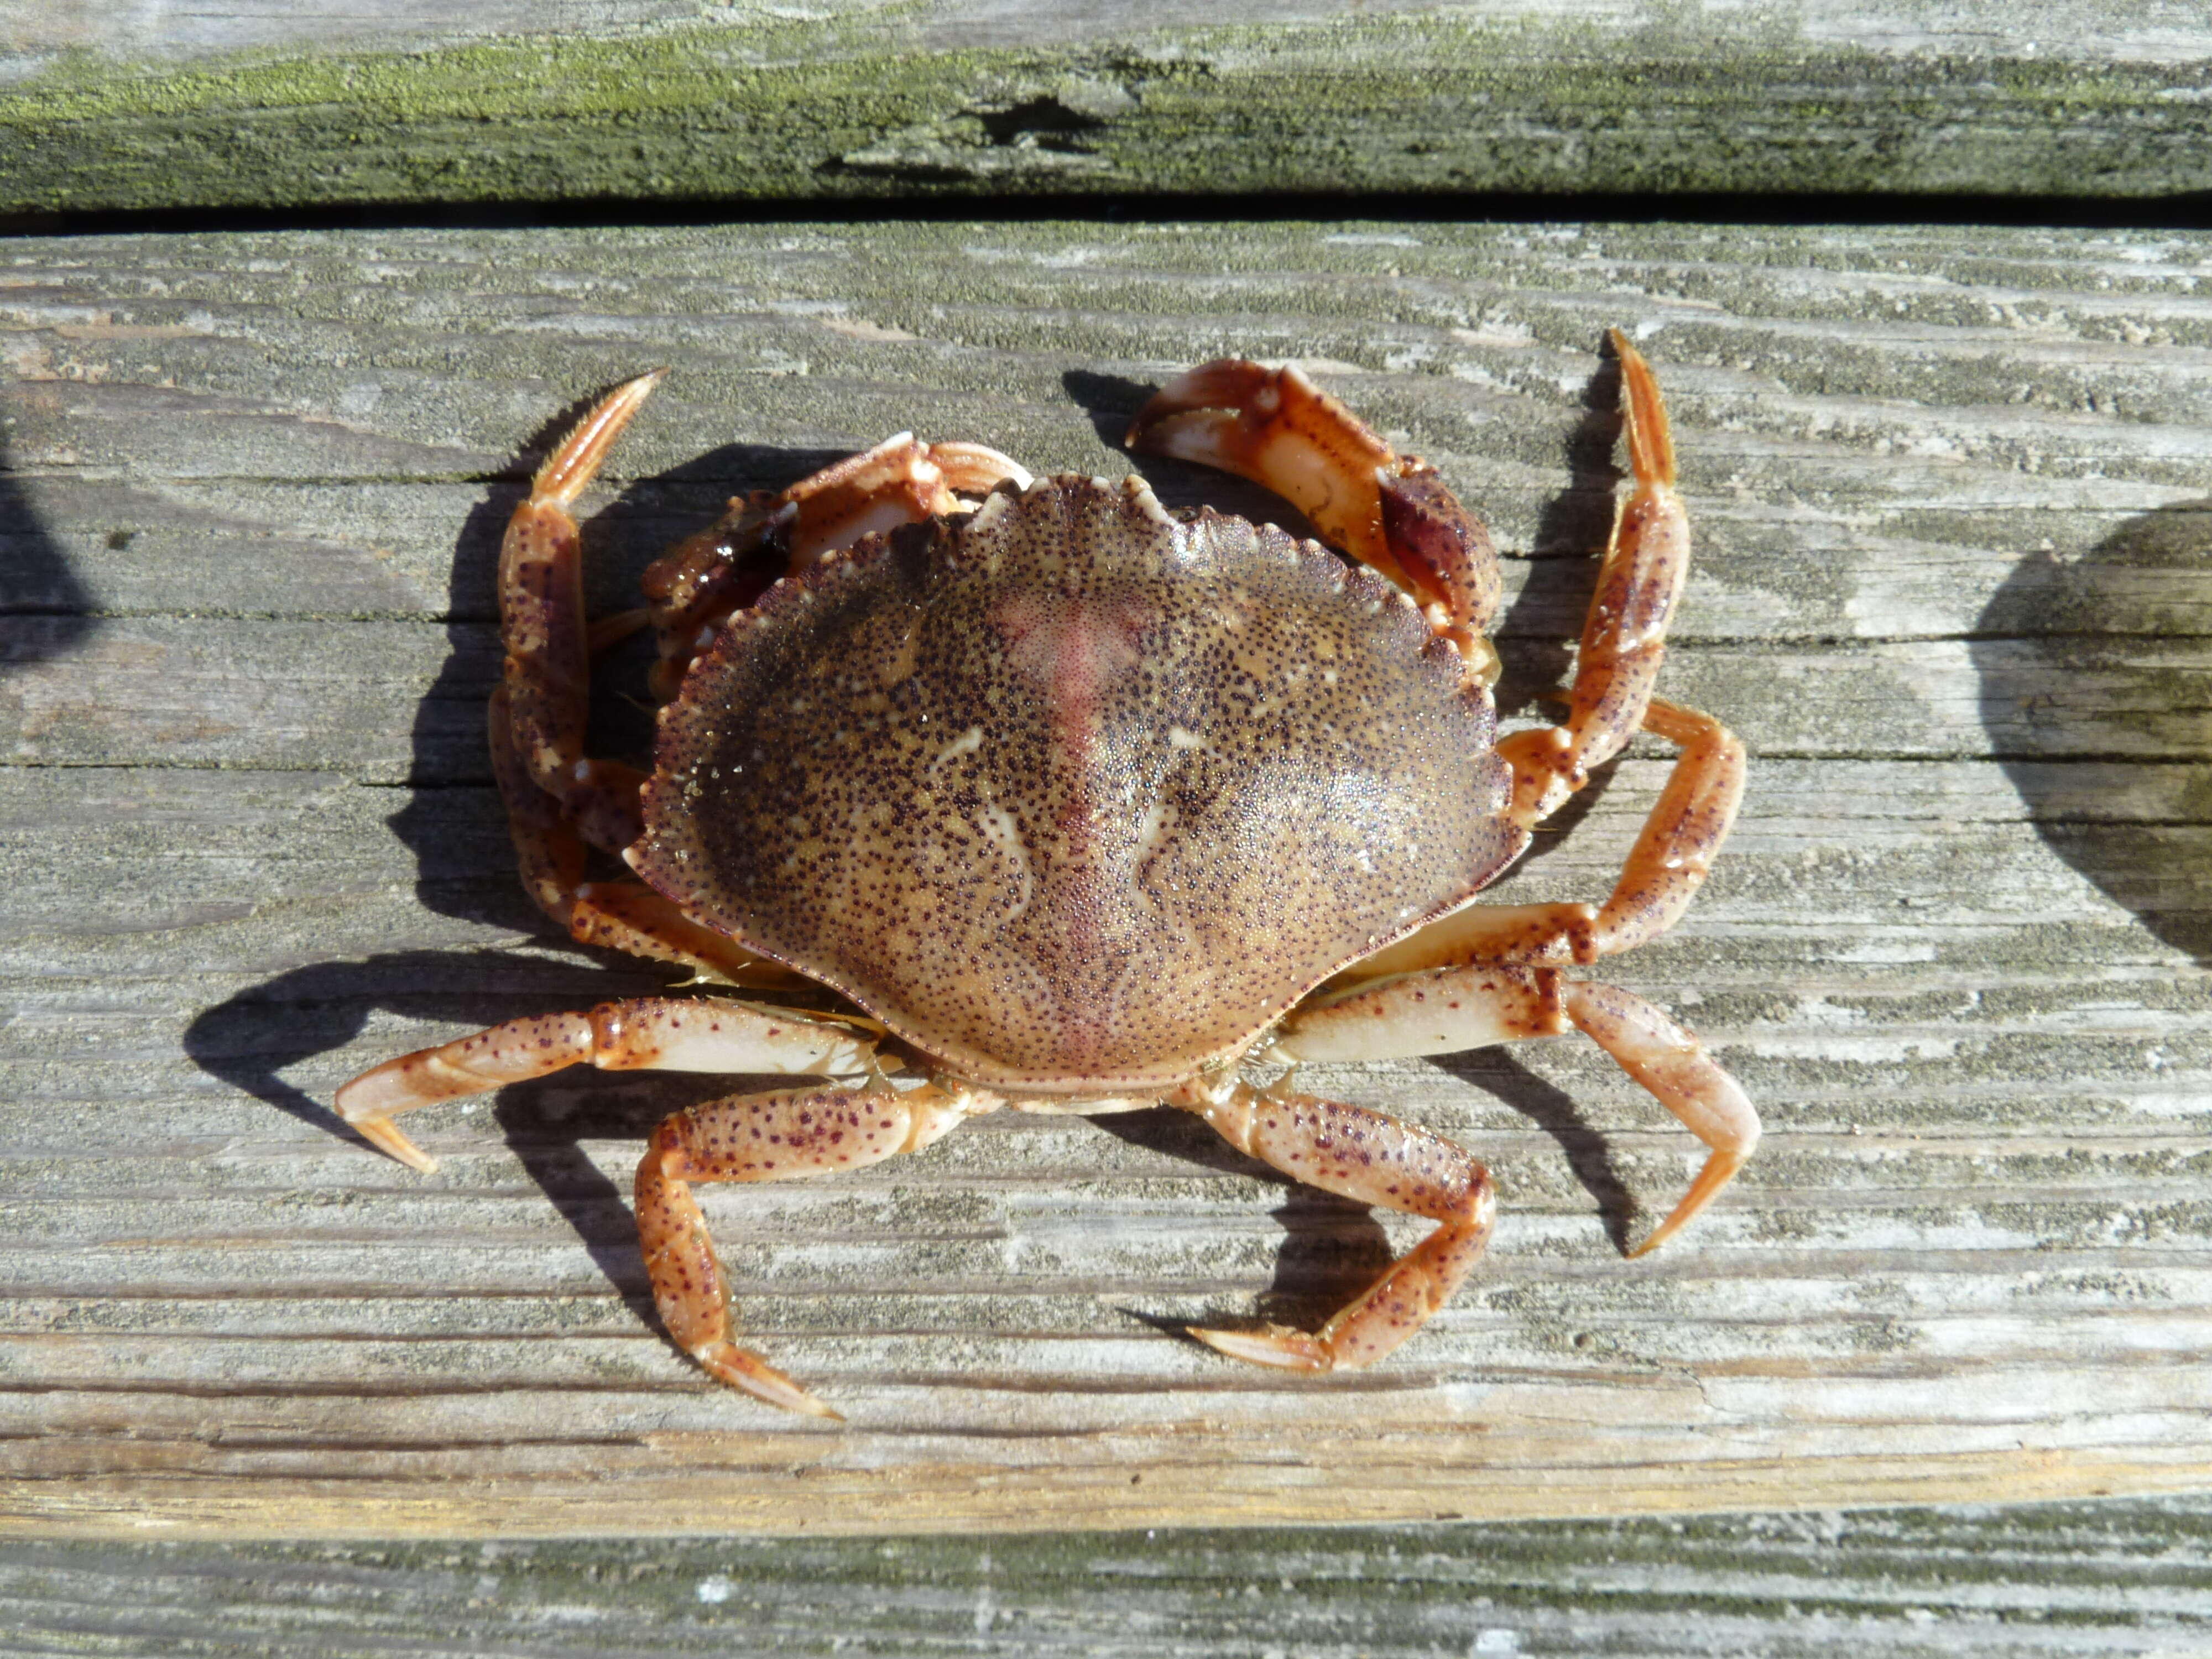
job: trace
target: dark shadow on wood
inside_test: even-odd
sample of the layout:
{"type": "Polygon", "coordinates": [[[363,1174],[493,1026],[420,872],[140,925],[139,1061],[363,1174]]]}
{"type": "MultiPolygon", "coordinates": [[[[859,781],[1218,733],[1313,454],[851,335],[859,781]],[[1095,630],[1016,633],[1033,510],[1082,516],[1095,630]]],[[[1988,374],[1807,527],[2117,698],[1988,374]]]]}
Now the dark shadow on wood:
{"type": "MultiPolygon", "coordinates": [[[[365,1159],[385,1157],[337,1117],[329,1103],[287,1079],[286,1069],[357,1039],[372,1009],[484,1026],[580,1003],[559,964],[489,952],[418,951],[316,965],[280,975],[201,1012],[184,1034],[185,1052],[203,1071],[316,1129],[353,1142],[365,1159]]],[[[582,1067],[501,1091],[490,1097],[494,1119],[522,1167],[575,1232],[595,1265],[646,1322],[655,1323],[627,1194],[593,1165],[580,1143],[597,1139],[642,1139],[668,1114],[720,1096],[788,1081],[668,1073],[615,1076],[582,1067]]],[[[405,1122],[410,1135],[435,1157],[442,1108],[430,1107],[405,1122]]],[[[639,975],[617,973],[599,990],[601,996],[635,995],[656,988],[639,975]]]]}
{"type": "MultiPolygon", "coordinates": [[[[334,1115],[328,1101],[309,1094],[282,1075],[286,1069],[357,1039],[374,1009],[484,1026],[574,1003],[573,980],[557,963],[489,951],[422,951],[318,964],[282,974],[202,1012],[185,1030],[184,1049],[201,1070],[314,1127],[360,1142],[365,1155],[382,1157],[334,1115]]],[[[633,974],[610,975],[603,997],[651,991],[654,982],[633,974]]],[[[435,1124],[434,1107],[422,1120],[425,1127],[435,1124]]]]}
{"type": "Polygon", "coordinates": [[[789,1086],[791,1079],[668,1073],[617,1075],[579,1068],[502,1090],[494,1097],[493,1115],[517,1161],[582,1244],[591,1261],[638,1319],[675,1348],[655,1311],[630,1200],[630,1179],[611,1177],[595,1164],[581,1143],[598,1139],[643,1143],[663,1119],[674,1113],[730,1094],[789,1086]]]}
{"type": "Polygon", "coordinates": [[[1614,463],[1625,419],[1620,410],[1620,370],[1609,343],[1601,339],[1599,362],[1582,391],[1582,413],[1564,446],[1568,482],[1547,501],[1540,517],[1522,587],[1494,629],[1504,668],[1495,695],[1501,715],[1556,720],[1561,706],[1547,702],[1571,684],[1574,649],[1612,532],[1623,470],[1614,463]]]}
{"type": "Polygon", "coordinates": [[[1504,1049],[1494,1048],[1434,1057],[1433,1063],[1449,1074],[1501,1100],[1527,1117],[1560,1146],[1577,1181],[1596,1202],[1601,1221],[1615,1249],[1626,1255],[1644,1211],[1635,1194],[1622,1178],[1604,1136],[1584,1119],[1571,1097],[1522,1066],[1504,1049]]]}
{"type": "MultiPolygon", "coordinates": [[[[99,624],[90,614],[91,598],[60,548],[57,546],[11,466],[7,448],[0,444],[0,672],[66,655],[81,647],[99,624]]],[[[127,539],[132,532],[120,529],[115,533],[127,539]]]]}
{"type": "MultiPolygon", "coordinates": [[[[1097,1127],[1128,1143],[1176,1160],[1279,1187],[1284,1201],[1271,1212],[1285,1233],[1268,1287],[1257,1292],[1259,1319],[1314,1329],[1372,1283],[1394,1257],[1388,1237],[1368,1206],[1297,1182],[1275,1169],[1235,1149],[1195,1115],[1173,1109],[1110,1114],[1092,1120],[1097,1127]]],[[[1247,1304],[1232,1304],[1206,1310],[1189,1320],[1169,1320],[1133,1306],[1122,1310],[1159,1328],[1181,1333],[1188,1324],[1249,1325],[1255,1315],[1247,1304]]]]}
{"type": "MultiPolygon", "coordinates": [[[[689,195],[642,198],[632,194],[455,200],[308,199],[266,206],[207,204],[184,207],[19,209],[0,213],[0,235],[64,237],[238,234],[329,231],[538,229],[764,224],[854,224],[882,221],[1127,223],[1261,223],[1319,220],[1462,223],[1701,224],[1723,226],[1951,226],[2202,230],[2212,228],[2212,192],[2110,193],[2088,177],[2080,195],[1929,190],[1722,191],[1434,189],[1255,190],[1249,192],[1007,191],[997,176],[962,171],[936,181],[908,168],[902,195],[689,195]]],[[[842,169],[832,162],[813,176],[833,181],[842,169]]]]}
{"type": "Polygon", "coordinates": [[[2179,503],[2128,520],[2081,558],[2063,560],[2048,549],[2030,554],[1992,598],[1980,618],[1972,649],[1979,678],[1980,715],[1991,744],[2046,844],[2166,943],[2212,964],[2212,755],[2160,730],[2169,716],[2198,720],[2212,691],[2212,498],[2179,503]],[[2163,689],[2156,706],[2114,711],[2076,695],[2085,678],[2122,666],[2140,676],[2148,663],[2163,689]]]}

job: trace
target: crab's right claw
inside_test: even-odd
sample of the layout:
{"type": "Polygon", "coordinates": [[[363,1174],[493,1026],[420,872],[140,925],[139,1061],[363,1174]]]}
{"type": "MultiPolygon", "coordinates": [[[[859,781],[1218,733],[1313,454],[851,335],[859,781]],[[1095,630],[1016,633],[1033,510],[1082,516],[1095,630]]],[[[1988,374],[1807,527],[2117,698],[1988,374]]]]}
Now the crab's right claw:
{"type": "Polygon", "coordinates": [[[1476,642],[1496,611],[1501,588],[1494,550],[1486,529],[1461,506],[1428,465],[1417,457],[1400,455],[1339,401],[1319,390],[1295,364],[1273,370],[1246,360],[1222,359],[1194,368],[1165,385],[1139,411],[1124,437],[1130,448],[1214,466],[1266,486],[1296,506],[1328,541],[1417,597],[1436,628],[1468,655],[1495,662],[1476,642]]]}
{"type": "Polygon", "coordinates": [[[1213,466],[1266,486],[1298,507],[1334,545],[1398,580],[1402,574],[1384,545],[1376,478],[1378,469],[1396,469],[1396,454],[1340,403],[1322,392],[1295,364],[1273,370],[1245,359],[1221,359],[1192,368],[1161,388],[1137,415],[1124,437],[1128,447],[1213,466]]]}

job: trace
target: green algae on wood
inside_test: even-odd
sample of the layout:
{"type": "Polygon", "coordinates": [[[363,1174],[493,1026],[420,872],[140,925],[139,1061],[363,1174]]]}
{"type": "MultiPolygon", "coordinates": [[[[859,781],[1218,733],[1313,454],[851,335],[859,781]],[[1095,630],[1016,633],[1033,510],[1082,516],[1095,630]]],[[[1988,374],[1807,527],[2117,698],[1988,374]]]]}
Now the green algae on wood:
{"type": "Polygon", "coordinates": [[[1860,1659],[2020,1659],[2057,1650],[2084,1658],[2196,1651],[2212,1636],[2203,1585],[2212,1567],[2212,1500],[2200,1498],[2006,1507],[1369,1528],[1169,1529],[1080,1536],[697,1539],[346,1544],[13,1543],[0,1547],[0,1588],[26,1643],[109,1644],[100,1652],[163,1653],[218,1632],[234,1650],[390,1656],[448,1652],[463,1628],[477,1650],[720,1656],[731,1650],[1036,1659],[1140,1653],[1152,1659],[1274,1651],[1396,1659],[1453,1655],[1708,1654],[1724,1628],[1728,1651],[1779,1655],[1832,1653],[1840,1628],[1860,1659]],[[556,1621],[587,1634],[550,1646],[544,1632],[556,1621]]]}
{"type": "Polygon", "coordinates": [[[513,37],[413,49],[261,52],[162,69],[63,52],[0,98],[0,212],[302,208],[344,204],[776,200],[1273,192],[1953,192],[2150,198],[2212,189],[2212,152],[2200,140],[2212,64],[1877,52],[1694,17],[1607,32],[1588,23],[1403,16],[1138,33],[1123,41],[921,49],[847,19],[775,19],[639,33],[513,37]]]}

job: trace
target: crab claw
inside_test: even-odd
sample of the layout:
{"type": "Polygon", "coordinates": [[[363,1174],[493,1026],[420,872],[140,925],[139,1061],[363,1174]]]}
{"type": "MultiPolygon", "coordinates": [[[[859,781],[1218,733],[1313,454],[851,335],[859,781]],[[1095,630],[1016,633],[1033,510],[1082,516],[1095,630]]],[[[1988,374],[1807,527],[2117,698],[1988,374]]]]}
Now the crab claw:
{"type": "Polygon", "coordinates": [[[1162,387],[1136,416],[1124,438],[1129,447],[1217,467],[1265,485],[1296,505],[1333,544],[1397,580],[1401,573],[1384,545],[1376,475],[1380,469],[1397,470],[1399,458],[1340,403],[1320,391],[1295,364],[1272,370],[1250,361],[1223,358],[1191,369],[1162,387]]]}
{"type": "Polygon", "coordinates": [[[901,433],[803,480],[776,499],[781,509],[790,515],[783,532],[790,548],[793,570],[803,569],[830,552],[850,547],[870,533],[960,511],[1007,478],[1025,489],[1032,480],[1028,471],[1007,456],[980,444],[953,442],[922,445],[909,433],[901,433]]]}
{"type": "Polygon", "coordinates": [[[1247,360],[1223,359],[1195,368],[1164,386],[1140,410],[1125,434],[1129,447],[1214,466],[1262,484],[1297,506],[1328,541],[1415,596],[1438,631],[1449,636],[1466,655],[1489,657],[1476,643],[1496,611],[1501,589],[1494,549],[1486,529],[1462,507],[1425,461],[1399,454],[1339,401],[1319,390],[1295,364],[1273,370],[1247,360]]]}

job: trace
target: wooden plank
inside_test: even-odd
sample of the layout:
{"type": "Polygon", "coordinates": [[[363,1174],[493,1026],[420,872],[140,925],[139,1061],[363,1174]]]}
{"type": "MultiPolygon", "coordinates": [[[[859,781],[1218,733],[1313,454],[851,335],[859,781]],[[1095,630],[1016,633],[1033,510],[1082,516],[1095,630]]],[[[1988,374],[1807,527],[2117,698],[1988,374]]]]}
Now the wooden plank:
{"type": "MultiPolygon", "coordinates": [[[[7,1527],[46,1533],[296,1535],[1103,1528],[1659,1511],[2188,1491],[2211,1482],[2212,1180],[2206,605],[2210,239],[2186,234],[1411,225],[814,225],[740,228],[177,236],[16,242],[1,274],[8,660],[0,684],[0,1455],[7,1527]],[[701,1382],[653,1328],[623,1195],[643,1134],[714,1080],[562,1077],[426,1119],[441,1174],[412,1176],[335,1130],[329,1091],[373,1059],[499,1018],[647,989],[657,978],[549,940],[514,884],[480,750],[491,546],[532,453],[570,399],[653,361],[681,368],[623,447],[588,534],[607,605],[659,538],[743,485],[781,482],[901,425],[1000,443],[1041,468],[1119,469],[1106,435],[1169,368],[1236,347],[1300,358],[1488,512],[1509,556],[1516,718],[1566,664],[1614,478],[1598,337],[1616,321],[1644,337],[1673,400],[1701,547],[1668,683],[1743,729],[1759,755],[1741,827],[1684,927],[1607,974],[1686,1012],[1759,1100],[1769,1137],[1734,1194],[1674,1248],[1630,1265],[1616,1245],[1686,1179],[1687,1140],[1593,1049],[1571,1042],[1391,1066],[1311,1068],[1312,1085],[1409,1115],[1480,1148],[1508,1206],[1490,1261],[1417,1345],[1377,1372],[1300,1382],[1237,1370],[1171,1334],[1188,1318],[1322,1312],[1420,1231],[1281,1186],[1183,1120],[981,1121],[918,1159],[826,1182],[707,1196],[757,1340],[852,1415],[843,1430],[777,1418],[701,1382]]],[[[1639,748],[1500,892],[1525,899],[1601,893],[1665,770],[1639,748]]],[[[1154,468],[1171,499],[1255,505],[1192,471],[1154,468]]]]}
{"type": "Polygon", "coordinates": [[[717,8],[710,20],[661,0],[463,10],[381,0],[344,18],[244,5],[94,10],[18,3],[0,12],[0,212],[344,207],[370,204],[647,203],[1270,192],[1826,192],[2159,198],[2212,186],[2200,131],[2212,41],[2201,10],[2159,0],[2061,0],[2030,8],[1944,0],[1806,9],[1653,8],[1606,0],[1501,0],[1468,9],[1348,0],[1209,8],[1204,24],[1159,0],[1108,0],[1069,12],[972,0],[717,8]]]}
{"type": "Polygon", "coordinates": [[[1293,1652],[1316,1659],[1429,1659],[1437,1655],[1828,1653],[1843,1628],[1856,1654],[1999,1658],[2201,1652],[2212,1633],[2204,1499],[1986,1509],[1709,1517],[1673,1522],[1149,1532],[1075,1537],[523,1541],[229,1546],[11,1541],[0,1547],[0,1613],[22,1650],[111,1655],[313,1650],[337,1658],[452,1654],[462,1630],[471,1652],[506,1656],[649,1656],[861,1650],[875,1654],[1193,1659],[1203,1654],[1293,1652]]]}

